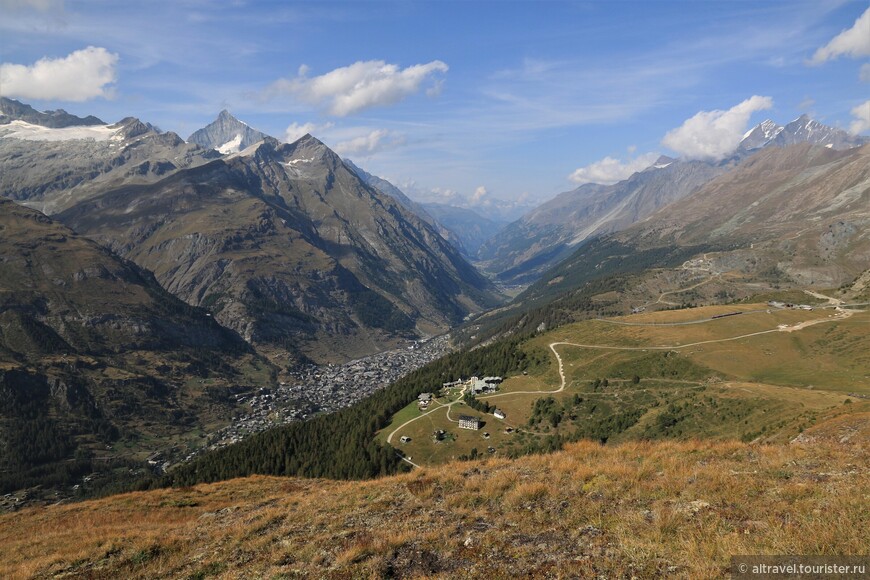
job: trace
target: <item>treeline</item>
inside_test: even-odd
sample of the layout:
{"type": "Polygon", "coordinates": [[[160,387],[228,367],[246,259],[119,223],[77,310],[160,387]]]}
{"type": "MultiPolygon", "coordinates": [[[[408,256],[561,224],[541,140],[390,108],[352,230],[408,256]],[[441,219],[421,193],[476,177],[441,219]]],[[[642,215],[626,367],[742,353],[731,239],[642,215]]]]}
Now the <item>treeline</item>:
{"type": "Polygon", "coordinates": [[[466,393],[463,397],[463,402],[471,408],[479,412],[488,414],[494,412],[496,408],[488,402],[479,400],[471,393],[466,393]]]}
{"type": "Polygon", "coordinates": [[[421,368],[351,407],[330,414],[318,415],[304,422],[294,423],[267,431],[225,448],[208,453],[188,464],[181,465],[162,479],[161,485],[183,486],[257,474],[331,478],[336,479],[362,479],[395,473],[403,468],[403,461],[392,447],[379,444],[375,439],[376,432],[386,426],[395,413],[416,399],[420,393],[435,390],[444,382],[466,376],[492,374],[503,376],[548,364],[550,359],[543,350],[527,352],[521,346],[525,338],[513,337],[482,348],[448,355],[421,368]]]}
{"type": "MultiPolygon", "coordinates": [[[[605,443],[612,437],[625,431],[637,423],[648,409],[643,407],[639,407],[617,412],[610,408],[575,394],[572,398],[566,399],[561,403],[551,396],[539,399],[534,403],[528,425],[532,428],[548,427],[554,429],[569,421],[574,425],[575,429],[569,433],[561,433],[545,438],[542,451],[551,451],[553,445],[557,444],[556,450],[564,443],[584,439],[591,439],[605,443]]],[[[607,380],[596,379],[595,384],[606,387],[607,380]]],[[[538,451],[533,444],[527,452],[538,451]]]]}

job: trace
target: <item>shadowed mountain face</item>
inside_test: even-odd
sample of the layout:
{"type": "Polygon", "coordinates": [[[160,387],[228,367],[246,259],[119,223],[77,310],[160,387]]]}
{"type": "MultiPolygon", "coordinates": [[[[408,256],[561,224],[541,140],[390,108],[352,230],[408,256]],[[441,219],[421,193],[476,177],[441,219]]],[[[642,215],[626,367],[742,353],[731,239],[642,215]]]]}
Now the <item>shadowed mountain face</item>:
{"type": "Polygon", "coordinates": [[[85,474],[97,469],[89,458],[93,452],[109,460],[120,457],[106,448],[122,437],[129,442],[128,457],[144,449],[155,450],[172,444],[183,433],[228,421],[234,408],[228,393],[268,383],[271,373],[268,363],[256,356],[238,335],[219,325],[203,311],[187,305],[161,288],[152,275],[34,210],[0,199],[0,442],[0,489],[32,486],[31,474],[43,485],[63,484],[81,468],[85,474]],[[79,448],[76,464],[67,463],[79,448]],[[150,441],[143,449],[138,439],[150,441]]]}
{"type": "MultiPolygon", "coordinates": [[[[499,301],[490,284],[431,227],[398,202],[367,185],[323,144],[308,135],[293,144],[280,144],[224,113],[193,137],[218,150],[204,148],[131,118],[118,123],[47,128],[16,118],[0,126],[0,185],[3,195],[50,214],[152,272],[164,287],[190,304],[209,308],[218,320],[254,344],[299,356],[299,349],[319,360],[337,360],[371,353],[395,344],[397,338],[425,336],[444,331],[467,316],[499,301]],[[239,141],[226,149],[224,139],[239,141]]],[[[31,114],[22,106],[11,112],[20,117],[31,114]]]]}
{"type": "Polygon", "coordinates": [[[292,351],[298,348],[317,360],[335,360],[371,352],[390,343],[396,336],[438,333],[496,301],[488,283],[434,230],[395,201],[364,184],[329,148],[308,135],[291,145],[268,140],[247,155],[238,155],[180,172],[156,184],[118,188],[63,212],[59,219],[155,273],[162,286],[191,304],[207,307],[221,323],[235,330],[252,343],[292,351]]]}

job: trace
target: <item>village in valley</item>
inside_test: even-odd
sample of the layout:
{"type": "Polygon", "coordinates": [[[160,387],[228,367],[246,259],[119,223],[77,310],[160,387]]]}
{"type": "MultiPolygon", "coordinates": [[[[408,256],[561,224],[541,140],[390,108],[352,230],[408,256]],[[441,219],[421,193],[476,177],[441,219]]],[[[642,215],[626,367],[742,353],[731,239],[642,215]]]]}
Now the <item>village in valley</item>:
{"type": "MultiPolygon", "coordinates": [[[[247,405],[248,410],[235,416],[231,424],[209,436],[205,449],[214,449],[234,443],[250,435],[280,425],[305,419],[319,412],[331,412],[350,406],[369,395],[430,362],[450,352],[449,336],[443,335],[424,341],[414,341],[403,347],[354,360],[340,365],[308,365],[294,369],[288,377],[271,389],[260,389],[254,393],[236,395],[237,402],[247,405]]],[[[187,456],[188,460],[204,451],[199,450],[187,456]]]]}

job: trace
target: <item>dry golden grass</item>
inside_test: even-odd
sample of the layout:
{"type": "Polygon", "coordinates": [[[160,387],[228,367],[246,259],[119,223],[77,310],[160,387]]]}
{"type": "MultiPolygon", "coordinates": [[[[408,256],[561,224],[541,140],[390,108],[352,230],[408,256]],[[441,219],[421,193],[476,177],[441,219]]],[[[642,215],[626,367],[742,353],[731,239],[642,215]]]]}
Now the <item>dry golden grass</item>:
{"type": "Polygon", "coordinates": [[[662,575],[695,578],[724,576],[731,554],[867,554],[870,541],[870,413],[842,414],[803,433],[793,444],[757,445],[729,441],[635,442],[606,447],[583,441],[552,455],[451,464],[370,482],[344,482],[256,477],[191,488],[128,494],[84,503],[27,509],[0,517],[0,578],[55,577],[119,578],[250,577],[377,578],[386,575],[439,578],[591,575],[653,577],[662,575]]]}

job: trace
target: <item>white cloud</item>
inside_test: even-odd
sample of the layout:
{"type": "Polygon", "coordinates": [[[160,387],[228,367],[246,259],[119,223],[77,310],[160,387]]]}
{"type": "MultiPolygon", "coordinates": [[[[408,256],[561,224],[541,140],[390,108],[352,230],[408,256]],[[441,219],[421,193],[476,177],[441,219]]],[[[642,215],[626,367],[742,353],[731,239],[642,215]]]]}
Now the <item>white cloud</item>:
{"type": "Polygon", "coordinates": [[[307,134],[312,134],[318,131],[330,129],[333,125],[332,123],[327,123],[323,125],[318,125],[310,122],[302,124],[294,122],[285,129],[285,140],[288,144],[294,142],[307,134]]]}
{"type": "Polygon", "coordinates": [[[587,166],[575,170],[568,178],[577,184],[592,183],[611,184],[625,179],[637,172],[644,170],[654,163],[659,155],[655,153],[648,153],[626,161],[622,161],[608,156],[587,166]]]}
{"type": "Polygon", "coordinates": [[[469,201],[470,205],[486,205],[488,200],[486,199],[489,193],[486,187],[481,185],[476,188],[469,201]]]}
{"type": "MultiPolygon", "coordinates": [[[[299,67],[298,75],[292,79],[280,79],[267,89],[266,96],[285,94],[312,105],[325,106],[328,113],[343,117],[372,107],[392,105],[419,91],[425,82],[438,73],[446,73],[449,67],[441,61],[436,60],[425,64],[418,64],[402,69],[398,66],[381,61],[361,61],[312,78],[308,78],[309,67],[305,65],[299,67]]],[[[436,95],[441,89],[437,78],[427,90],[430,95],[436,95]]]]}
{"type": "Polygon", "coordinates": [[[662,140],[662,144],[687,158],[719,160],[725,157],[736,149],[745,133],[751,114],[757,111],[773,108],[773,99],[765,96],[753,96],[728,110],[701,111],[687,120],[679,127],[668,132],[662,140]]]}
{"type": "Polygon", "coordinates": [[[859,77],[860,81],[866,83],[870,83],[870,63],[865,63],[860,69],[859,73],[859,77]]]}
{"type": "Polygon", "coordinates": [[[103,48],[90,46],[84,49],[76,51],[65,57],[56,59],[44,58],[29,66],[9,63],[0,64],[0,85],[5,96],[29,99],[73,101],[84,101],[100,97],[110,99],[113,95],[113,87],[109,86],[116,81],[116,66],[119,56],[103,48]]]}
{"type": "Polygon", "coordinates": [[[384,129],[376,129],[364,135],[337,144],[332,148],[342,156],[355,155],[369,156],[381,151],[397,147],[404,143],[404,136],[384,129]]]}
{"type": "Polygon", "coordinates": [[[843,55],[857,57],[870,55],[870,7],[857,20],[852,27],[843,31],[835,37],[827,44],[816,51],[811,59],[810,64],[819,64],[843,55]]]}
{"type": "Polygon", "coordinates": [[[850,125],[850,131],[855,134],[858,134],[870,130],[870,100],[869,100],[851,109],[851,113],[855,119],[850,125]]]}

